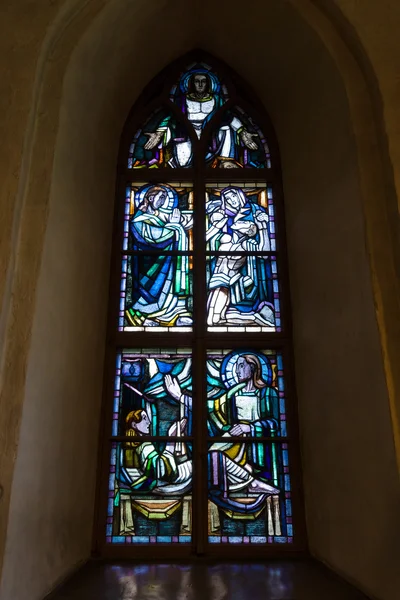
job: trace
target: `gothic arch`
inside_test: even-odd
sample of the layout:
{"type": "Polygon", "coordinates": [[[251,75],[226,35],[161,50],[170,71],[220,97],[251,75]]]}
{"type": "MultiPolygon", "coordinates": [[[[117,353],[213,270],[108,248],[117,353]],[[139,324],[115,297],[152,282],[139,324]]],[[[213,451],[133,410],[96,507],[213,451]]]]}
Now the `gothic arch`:
{"type": "MultiPolygon", "coordinates": [[[[12,278],[8,285],[4,308],[5,319],[4,323],[5,339],[3,365],[14,364],[18,375],[11,371],[3,377],[5,398],[13,397],[12,415],[6,416],[7,423],[13,433],[6,441],[4,470],[4,497],[2,503],[2,519],[1,538],[4,546],[14,460],[13,451],[17,443],[25,385],[24,373],[28,359],[29,345],[35,302],[38,307],[42,297],[36,299],[41,253],[30,257],[30,247],[40,248],[43,244],[49,207],[50,187],[52,168],[52,149],[55,145],[59,116],[59,103],[64,78],[71,76],[71,64],[75,69],[85,36],[96,28],[96,17],[104,7],[102,3],[87,3],[79,18],[71,19],[70,13],[51,34],[54,42],[48,45],[45,51],[43,80],[37,82],[36,93],[39,100],[33,103],[38,113],[31,119],[35,126],[31,130],[33,143],[26,142],[25,171],[28,175],[20,190],[19,201],[23,207],[20,211],[20,224],[15,226],[14,241],[21,240],[18,247],[14,243],[15,269],[10,271],[12,278]],[[38,177],[38,173],[45,173],[46,177],[38,177]],[[69,62],[72,51],[74,60],[69,62]]],[[[381,154],[378,138],[384,139],[383,116],[377,125],[372,106],[377,104],[377,98],[370,98],[370,77],[361,71],[360,63],[354,60],[354,51],[342,26],[332,22],[321,13],[316,3],[298,1],[293,3],[333,55],[346,87],[351,109],[352,125],[358,145],[358,156],[369,249],[369,257],[375,284],[374,290],[385,360],[387,382],[391,398],[397,397],[398,383],[391,369],[398,355],[396,325],[398,311],[390,287],[395,280],[394,254],[391,236],[387,234],[388,223],[381,210],[387,195],[382,180],[388,181],[388,174],[382,175],[382,161],[388,162],[388,157],[381,154]],[[381,136],[376,132],[381,127],[381,136]]],[[[392,402],[394,429],[396,429],[395,408],[392,402]]],[[[53,180],[53,193],[61,190],[53,180]]],[[[382,107],[377,107],[375,114],[382,114],[382,107]]],[[[106,251],[101,261],[106,264],[106,251]]],[[[390,211],[393,212],[393,194],[390,211]]],[[[119,121],[115,114],[112,119],[119,121]]]]}

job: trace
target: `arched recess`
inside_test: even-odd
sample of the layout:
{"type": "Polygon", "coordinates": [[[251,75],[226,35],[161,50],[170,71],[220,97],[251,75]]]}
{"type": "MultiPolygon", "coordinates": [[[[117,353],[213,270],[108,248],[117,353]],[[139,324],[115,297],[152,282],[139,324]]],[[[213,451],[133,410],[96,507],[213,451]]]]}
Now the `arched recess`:
{"type": "MultiPolygon", "coordinates": [[[[2,538],[4,547],[7,522],[9,531],[9,541],[5,584],[13,590],[26,585],[12,575],[12,568],[21,552],[17,540],[22,539],[17,535],[23,522],[16,519],[16,515],[24,515],[23,491],[25,487],[22,474],[34,471],[38,464],[38,455],[31,454],[36,464],[27,464],[25,458],[30,452],[29,441],[23,428],[19,453],[20,465],[16,468],[11,518],[7,521],[17,435],[25,386],[25,371],[29,347],[31,349],[28,382],[32,394],[32,372],[44,372],[48,366],[48,357],[43,365],[33,359],[41,346],[43,354],[45,336],[40,340],[35,333],[31,346],[30,337],[35,301],[37,306],[35,319],[47,317],[45,299],[48,295],[41,283],[36,294],[40,252],[33,254],[30,249],[40,247],[43,240],[45,223],[56,236],[57,229],[53,229],[57,213],[53,209],[50,213],[50,222],[45,221],[48,208],[50,179],[53,177],[51,203],[55,207],[55,197],[64,207],[73,199],[79,200],[74,209],[70,208],[69,216],[76,210],[75,221],[82,208],[95,189],[98,195],[96,206],[98,219],[96,223],[99,235],[110,230],[100,217],[101,209],[110,219],[110,213],[105,198],[112,196],[112,176],[107,167],[116,157],[118,137],[127,108],[131,104],[139,90],[146,82],[146,72],[156,73],[160,67],[158,54],[152,52],[136,73],[135,80],[128,78],[131,67],[125,66],[124,71],[118,80],[116,64],[122,57],[126,58],[130,55],[118,45],[118,40],[110,39],[111,23],[115,26],[125,20],[127,29],[122,28],[125,47],[128,39],[133,51],[140,52],[145,45],[150,31],[163,40],[162,29],[139,20],[134,10],[129,15],[137,22],[138,29],[130,28],[126,7],[119,14],[124,14],[124,19],[117,16],[123,5],[115,2],[96,19],[92,14],[86,14],[86,22],[67,21],[62,23],[62,36],[59,29],[55,34],[56,43],[40,91],[40,102],[38,111],[42,116],[35,131],[35,140],[33,160],[27,157],[30,168],[30,174],[24,194],[24,218],[19,229],[21,243],[13,281],[12,303],[6,312],[11,315],[7,328],[7,341],[4,365],[14,364],[16,369],[8,369],[4,381],[4,397],[8,400],[1,412],[10,435],[2,438],[5,443],[4,452],[1,452],[4,493],[1,507],[2,515],[2,538]],[[52,172],[52,152],[55,142],[56,130],[58,134],[56,164],[52,172]],[[82,64],[90,67],[93,79],[83,76],[82,64]],[[94,147],[96,151],[96,158],[88,165],[82,157],[92,157],[94,147]],[[58,120],[61,96],[63,99],[60,126],[58,120]],[[104,101],[104,89],[110,91],[110,97],[104,101]],[[71,50],[76,47],[71,60],[66,68],[71,50]],[[37,313],[40,305],[45,312],[39,317],[37,313]],[[63,137],[68,129],[70,137],[68,142],[63,137]],[[63,94],[60,89],[66,72],[63,94]],[[100,165],[102,171],[100,184],[98,169],[100,165]],[[99,131],[102,136],[103,144],[99,144],[99,131]],[[68,144],[71,150],[64,155],[68,144]],[[138,46],[133,46],[133,40],[137,40],[138,46]],[[64,172],[67,165],[69,170],[68,175],[64,172]],[[83,141],[87,142],[87,148],[83,147],[83,141]],[[13,403],[9,403],[8,398],[13,398],[13,403]],[[110,50],[105,50],[108,42],[110,50]]],[[[277,129],[285,164],[293,155],[297,142],[305,132],[298,130],[296,135],[294,126],[302,120],[310,125],[309,132],[315,142],[311,155],[315,158],[315,147],[319,146],[320,154],[328,155],[329,151],[318,137],[309,114],[319,106],[318,101],[328,101],[318,93],[323,85],[332,92],[332,88],[326,82],[332,81],[333,88],[345,86],[352,108],[349,127],[346,101],[340,91],[340,113],[347,123],[344,128],[337,128],[339,137],[346,131],[354,130],[356,140],[359,145],[358,157],[363,173],[374,178],[374,185],[365,184],[361,196],[363,202],[367,193],[378,214],[378,220],[381,224],[382,209],[386,192],[380,168],[382,157],[379,151],[374,118],[369,110],[372,102],[368,87],[358,65],[354,61],[350,44],[343,43],[346,34],[340,23],[333,23],[328,19],[322,18],[316,3],[296,2],[296,10],[303,9],[302,16],[306,21],[293,16],[286,2],[279,6],[279,11],[287,11],[285,18],[277,21],[276,6],[265,2],[256,6],[253,12],[254,17],[262,14],[266,20],[253,25],[259,27],[266,23],[272,30],[275,26],[275,32],[268,30],[268,35],[263,31],[255,38],[264,40],[265,54],[264,69],[269,65],[269,75],[262,80],[269,80],[269,85],[259,95],[273,116],[277,129]],[[303,97],[301,104],[304,111],[301,118],[297,112],[286,125],[283,116],[283,109],[287,110],[287,98],[298,98],[298,69],[302,63],[307,65],[311,76],[307,81],[310,91],[310,101],[308,109],[303,97]],[[288,68],[288,54],[285,49],[280,57],[276,55],[276,48],[282,49],[282,41],[291,38],[291,60],[297,69],[288,68]],[[334,61],[327,60],[325,47],[329,49],[334,61]],[[317,43],[314,32],[321,38],[322,44],[317,43]],[[361,80],[362,85],[353,87],[353,83],[361,80]],[[339,81],[334,62],[341,73],[339,81]],[[273,64],[279,65],[279,69],[270,69],[273,64]],[[321,79],[320,86],[315,87],[315,82],[321,79]],[[360,106],[366,107],[366,111],[359,111],[360,106]],[[286,149],[291,147],[293,151],[286,154],[286,149]],[[268,61],[272,56],[280,60],[268,61]],[[281,29],[284,20],[287,28],[281,29]],[[272,92],[268,99],[267,89],[272,92]],[[322,77],[320,71],[323,66],[322,77]]],[[[388,590],[393,580],[393,562],[396,552],[394,545],[388,538],[388,521],[371,524],[383,547],[387,548],[387,553],[380,553],[379,560],[373,552],[369,554],[353,552],[351,557],[347,551],[354,547],[354,539],[363,540],[363,531],[370,532],[368,517],[371,513],[369,506],[371,499],[366,489],[357,491],[360,503],[349,506],[346,516],[355,515],[356,529],[358,533],[350,541],[343,534],[343,520],[338,517],[337,509],[342,504],[324,497],[318,497],[315,481],[325,482],[328,475],[323,472],[323,464],[332,461],[336,471],[344,464],[344,472],[361,477],[356,464],[363,464],[362,456],[352,465],[341,456],[340,461],[332,455],[332,439],[321,445],[313,433],[318,427],[317,402],[312,406],[304,406],[303,414],[313,415],[317,427],[313,427],[307,416],[305,424],[310,428],[304,428],[304,451],[308,470],[305,475],[308,504],[310,539],[313,552],[362,585],[372,593],[380,588],[388,590]],[[331,531],[326,520],[331,511],[337,516],[339,525],[331,531]],[[361,504],[366,509],[360,513],[358,509],[361,504]],[[341,536],[342,544],[337,541],[341,536]],[[327,445],[330,449],[327,456],[327,445]]],[[[88,492],[78,520],[71,520],[69,493],[64,494],[65,507],[63,513],[65,522],[80,524],[68,527],[69,551],[65,552],[59,530],[49,527],[47,544],[55,559],[53,568],[45,567],[43,554],[36,554],[29,550],[29,538],[36,548],[35,536],[43,534],[33,526],[32,533],[26,534],[23,543],[29,557],[34,557],[37,562],[29,567],[30,561],[26,560],[27,569],[26,588],[30,592],[33,588],[41,590],[51,585],[54,580],[79,559],[87,555],[89,547],[92,493],[88,492]]],[[[213,25],[208,21],[205,27],[199,25],[195,35],[204,39],[204,46],[229,62],[257,88],[260,84],[252,70],[250,56],[246,58],[233,53],[229,43],[225,43],[225,49],[215,47],[215,42],[210,41],[213,25]]],[[[108,251],[104,244],[100,249],[92,240],[87,246],[96,255],[95,267],[81,260],[81,269],[67,269],[65,274],[69,279],[68,291],[79,282],[80,296],[76,299],[77,307],[72,311],[76,316],[84,298],[88,301],[87,295],[83,292],[82,283],[95,269],[106,268],[108,251]]],[[[85,397],[93,398],[93,403],[88,406],[86,416],[80,420],[77,432],[88,434],[92,441],[96,428],[95,412],[100,389],[95,376],[101,368],[101,350],[91,357],[91,386],[87,387],[85,397]]],[[[105,312],[103,298],[106,286],[97,275],[93,281],[97,296],[91,298],[90,306],[98,311],[98,324],[103,323],[103,329],[90,324],[88,309],[85,317],[79,325],[84,336],[88,335],[94,347],[100,348],[104,323],[105,312]]],[[[83,477],[79,469],[80,484],[87,490],[93,489],[93,469],[94,457],[93,446],[83,439],[74,451],[75,462],[79,457],[80,467],[89,477],[83,477]]],[[[182,43],[182,37],[175,34],[173,19],[168,20],[168,14],[163,13],[161,21],[169,26],[173,32],[164,50],[171,55],[165,56],[166,63],[194,43],[189,34],[182,43]]],[[[54,352],[52,372],[64,373],[63,380],[67,380],[67,372],[78,366],[68,356],[72,357],[76,346],[70,342],[67,351],[63,342],[58,344],[59,363],[54,352]],[[68,368],[58,366],[68,363],[68,368]]],[[[385,440],[384,456],[375,453],[374,464],[381,464],[393,472],[393,458],[390,447],[390,433],[385,424],[378,434],[380,439],[385,440]]],[[[375,217],[369,216],[366,223],[372,223],[370,230],[383,245],[382,263],[392,265],[392,252],[388,245],[389,236],[374,227],[375,217]]],[[[285,191],[288,208],[292,197],[295,206],[297,190],[303,189],[303,198],[310,196],[304,178],[304,164],[297,172],[297,186],[285,191]]],[[[372,416],[370,404],[368,411],[369,417],[379,423],[385,420],[386,395],[382,386],[372,390],[366,394],[368,398],[380,399],[382,414],[372,416]]],[[[371,511],[380,517],[389,512],[385,503],[396,497],[395,485],[392,479],[390,483],[384,486],[389,495],[380,498],[386,507],[377,506],[371,511]]],[[[57,386],[61,380],[54,378],[51,390],[47,386],[40,392],[45,406],[59,393],[57,386]]],[[[390,312],[392,318],[391,325],[383,328],[382,339],[387,335],[391,344],[396,337],[395,328],[397,308],[390,312]]],[[[385,271],[383,275],[377,275],[377,290],[382,290],[393,281],[393,273],[385,271]]],[[[66,317],[65,306],[61,304],[58,309],[64,316],[63,321],[66,340],[71,334],[73,321],[66,317]]],[[[33,424],[32,415],[36,414],[35,401],[27,396],[24,402],[26,415],[33,424]]],[[[300,402],[313,382],[310,370],[305,369],[302,388],[304,392],[300,396],[300,402]]],[[[297,351],[301,355],[307,355],[308,344],[312,337],[305,336],[297,351]]],[[[74,397],[74,389],[64,385],[61,396],[74,397]]],[[[301,245],[298,237],[289,254],[296,259],[296,253],[301,245]]],[[[386,353],[391,364],[396,364],[396,348],[391,352],[386,353]]],[[[374,372],[379,364],[378,359],[364,370],[374,372]]],[[[325,131],[326,121],[320,116],[318,123],[321,132],[325,131]]],[[[42,488],[38,481],[36,493],[39,506],[42,488]]],[[[347,132],[342,139],[347,147],[352,144],[347,132]]],[[[103,5],[91,3],[90,8],[96,13],[103,5]]],[[[76,427],[75,413],[69,416],[71,426],[76,427]]],[[[77,377],[87,385],[88,377],[82,373],[77,377]]],[[[294,277],[299,282],[302,277],[297,278],[295,266],[296,261],[292,259],[294,277]]],[[[184,9],[174,23],[183,23],[184,9]]],[[[376,339],[373,334],[368,343],[376,348],[376,339]]],[[[356,194],[349,192],[350,207],[356,194]]],[[[64,429],[52,426],[55,435],[64,429]]],[[[70,475],[65,480],[71,479],[68,489],[73,490],[72,479],[70,475]]],[[[349,486],[352,490],[355,482],[350,476],[349,486]]],[[[35,389],[39,390],[44,378],[35,385],[35,389]]],[[[32,531],[25,522],[24,532],[32,531]]],[[[246,32],[254,32],[254,28],[247,26],[246,32]]],[[[47,276],[49,281],[48,262],[46,262],[47,276]]],[[[219,31],[214,34],[215,39],[221,35],[219,31]]],[[[386,287],[385,297],[391,296],[386,287]]],[[[247,46],[253,48],[254,39],[247,46]]],[[[351,161],[351,169],[358,169],[351,161]]],[[[192,18],[188,18],[187,23],[193,23],[192,18]]],[[[368,477],[364,474],[362,478],[366,482],[368,477]]],[[[324,188],[319,180],[321,193],[324,188]]],[[[94,214],[90,207],[87,214],[94,214]]],[[[71,254],[64,266],[72,259],[71,254]]],[[[81,244],[84,237],[78,236],[81,244]]],[[[362,233],[358,243],[362,244],[362,233]]],[[[368,388],[368,377],[364,385],[368,388]]],[[[77,399],[77,405],[83,404],[77,399]]],[[[323,483],[318,489],[324,489],[323,483]]],[[[235,30],[241,29],[239,24],[235,30]]],[[[116,32],[121,33],[120,27],[116,32]]],[[[54,472],[47,470],[47,474],[54,472]]]]}

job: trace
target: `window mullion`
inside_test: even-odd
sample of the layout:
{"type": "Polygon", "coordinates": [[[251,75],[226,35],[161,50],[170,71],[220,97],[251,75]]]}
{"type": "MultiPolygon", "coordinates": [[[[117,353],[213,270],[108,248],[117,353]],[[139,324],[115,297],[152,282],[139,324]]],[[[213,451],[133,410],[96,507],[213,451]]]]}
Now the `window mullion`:
{"type": "Polygon", "coordinates": [[[197,516],[193,521],[193,540],[195,552],[202,555],[206,550],[207,530],[207,505],[208,501],[207,482],[207,460],[203,460],[207,456],[206,425],[207,420],[206,407],[206,349],[205,345],[206,321],[206,309],[207,295],[205,278],[206,268],[205,243],[205,190],[202,163],[202,153],[199,151],[195,159],[194,196],[195,200],[194,209],[194,283],[193,287],[194,299],[194,310],[193,379],[193,390],[194,400],[193,404],[194,416],[194,449],[193,514],[197,516]]]}

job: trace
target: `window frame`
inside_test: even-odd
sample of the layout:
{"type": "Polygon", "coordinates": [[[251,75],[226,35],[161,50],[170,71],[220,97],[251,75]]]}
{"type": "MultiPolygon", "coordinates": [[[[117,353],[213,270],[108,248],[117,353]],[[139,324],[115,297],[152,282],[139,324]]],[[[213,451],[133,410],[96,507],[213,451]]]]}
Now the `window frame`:
{"type": "MultiPolygon", "coordinates": [[[[227,66],[199,49],[186,55],[167,67],[148,84],[132,108],[123,129],[118,157],[110,271],[109,302],[106,343],[103,394],[99,440],[95,520],[93,539],[93,555],[111,559],[128,558],[133,560],[180,559],[202,557],[240,560],[241,553],[244,560],[302,555],[307,551],[307,541],[304,513],[297,405],[294,370],[291,309],[280,156],[276,136],[271,122],[264,108],[248,85],[227,66]],[[193,354],[193,410],[193,440],[195,460],[193,466],[193,517],[192,544],[117,545],[105,543],[110,446],[112,438],[111,429],[116,353],[124,348],[158,348],[191,347],[193,354]],[[295,536],[292,544],[247,545],[245,553],[239,551],[244,545],[207,544],[207,459],[206,350],[219,348],[237,349],[247,347],[257,350],[278,349],[282,352],[285,372],[286,419],[290,424],[289,437],[273,439],[288,442],[290,449],[290,474],[292,482],[292,501],[295,536]],[[122,243],[126,188],[129,184],[139,181],[154,183],[173,183],[183,181],[192,183],[194,192],[193,257],[193,288],[194,304],[192,332],[118,332],[119,293],[121,269],[122,243]],[[207,293],[206,289],[205,206],[205,185],[217,182],[241,183],[262,182],[273,187],[277,247],[274,253],[277,257],[282,326],[280,332],[243,332],[244,339],[238,339],[238,334],[233,332],[207,332],[206,315],[207,293]],[[183,70],[192,62],[204,62],[213,67],[229,90],[229,99],[206,125],[199,140],[187,126],[193,145],[193,166],[189,168],[127,169],[129,147],[134,135],[153,111],[165,103],[169,92],[183,70]],[[268,143],[272,167],[263,169],[218,169],[205,166],[206,143],[218,117],[230,106],[240,106],[260,127],[268,143]]],[[[178,119],[185,120],[178,108],[170,103],[178,119]]],[[[161,440],[160,436],[151,436],[152,440],[161,440]]],[[[212,438],[213,443],[220,438],[212,438]]]]}

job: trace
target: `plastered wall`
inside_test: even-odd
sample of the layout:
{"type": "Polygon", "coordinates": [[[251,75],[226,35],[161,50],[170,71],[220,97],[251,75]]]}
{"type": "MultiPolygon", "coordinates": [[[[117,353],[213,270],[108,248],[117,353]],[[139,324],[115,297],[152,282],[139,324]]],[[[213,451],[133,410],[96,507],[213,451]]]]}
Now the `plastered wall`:
{"type": "MultiPolygon", "coordinates": [[[[397,539],[400,497],[387,391],[371,283],[356,138],[346,88],[336,64],[319,37],[288,2],[255,2],[254,10],[241,15],[221,4],[214,8],[212,23],[207,17],[207,6],[197,13],[184,3],[159,3],[154,7],[114,0],[81,22],[80,30],[56,57],[60,66],[65,65],[65,76],[47,91],[50,138],[43,135],[37,151],[47,151],[34,185],[25,191],[45,232],[43,254],[37,248],[40,274],[26,311],[35,307],[31,343],[28,332],[20,337],[29,348],[22,419],[9,514],[1,599],[39,598],[90,552],[107,301],[108,268],[116,160],[119,137],[128,110],[149,79],[172,60],[194,46],[201,46],[224,60],[252,85],[275,124],[282,157],[293,309],[295,349],[308,532],[312,552],[369,593],[383,600],[392,600],[398,581],[399,546],[397,539]],[[48,189],[48,206],[41,209],[41,194],[48,189]],[[15,566],[24,562],[24,577],[15,566]],[[156,10],[162,11],[157,22],[152,19],[156,10]],[[40,173],[46,175],[41,187],[40,173]]],[[[26,378],[23,364],[17,376],[26,378]]],[[[21,264],[20,278],[28,277],[21,264]]]]}

